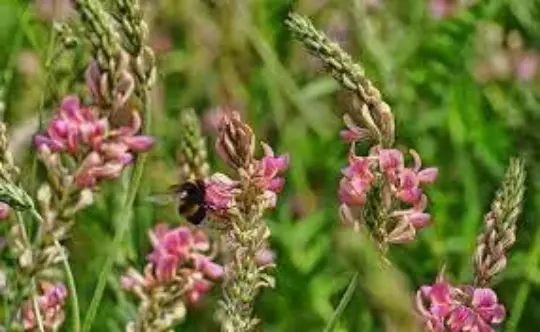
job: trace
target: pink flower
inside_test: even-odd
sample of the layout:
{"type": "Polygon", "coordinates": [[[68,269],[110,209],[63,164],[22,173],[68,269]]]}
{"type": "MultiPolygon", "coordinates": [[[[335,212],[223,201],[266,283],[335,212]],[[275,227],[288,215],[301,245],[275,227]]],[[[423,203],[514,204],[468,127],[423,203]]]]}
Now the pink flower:
{"type": "Polygon", "coordinates": [[[349,166],[348,166],[342,170],[343,177],[340,182],[338,193],[339,198],[342,203],[353,206],[363,206],[367,198],[367,193],[371,188],[371,184],[376,179],[371,169],[371,159],[368,157],[359,157],[354,154],[354,150],[352,148],[349,155],[349,166]]]}
{"type": "Polygon", "coordinates": [[[338,195],[340,202],[347,205],[360,207],[364,206],[374,185],[381,189],[381,200],[386,204],[394,209],[390,215],[393,219],[387,225],[387,241],[395,243],[401,243],[410,241],[414,239],[417,231],[427,226],[431,220],[431,216],[424,212],[427,206],[428,201],[422,186],[435,182],[438,174],[437,168],[429,168],[421,169],[421,158],[414,150],[410,151],[414,161],[412,167],[405,167],[403,153],[396,149],[382,149],[378,147],[372,148],[369,156],[355,156],[355,147],[353,143],[349,155],[349,165],[342,170],[343,177],[340,181],[338,195]]]}
{"type": "Polygon", "coordinates": [[[261,267],[264,267],[274,263],[275,259],[275,253],[271,249],[266,248],[262,249],[261,249],[257,252],[255,257],[257,265],[261,267]]]}
{"type": "Polygon", "coordinates": [[[263,158],[258,162],[258,166],[255,177],[256,184],[263,190],[275,193],[279,193],[282,189],[284,185],[284,179],[278,175],[280,175],[288,168],[289,162],[289,158],[288,154],[281,155],[276,157],[271,147],[265,143],[261,143],[265,154],[263,158]]]}
{"type": "MultiPolygon", "coordinates": [[[[63,323],[65,315],[64,316],[63,307],[68,294],[66,288],[62,283],[53,284],[46,282],[42,282],[40,285],[40,294],[37,299],[40,312],[43,320],[43,324],[47,331],[52,330],[57,330],[59,326],[63,323]]],[[[22,304],[22,315],[23,325],[25,330],[33,330],[37,328],[37,321],[31,300],[28,300],[22,304]]]]}
{"type": "Polygon", "coordinates": [[[433,17],[438,19],[443,18],[450,16],[454,13],[455,9],[455,5],[453,0],[430,0],[430,8],[431,14],[433,17]]]}
{"type": "Polygon", "coordinates": [[[540,65],[540,55],[535,53],[530,52],[519,56],[518,60],[515,66],[516,75],[520,80],[525,81],[530,81],[536,74],[540,65]]]}
{"type": "Polygon", "coordinates": [[[137,135],[141,125],[140,115],[136,112],[132,112],[132,125],[110,130],[108,120],[100,117],[97,109],[81,105],[77,96],[67,96],[62,101],[60,109],[50,122],[45,133],[37,135],[34,140],[36,146],[40,151],[44,145],[53,153],[65,153],[74,159],[75,163],[79,163],[79,167],[73,170],[74,182],[79,188],[91,188],[97,185],[101,179],[110,179],[118,177],[126,166],[130,165],[134,159],[134,153],[144,152],[149,150],[154,145],[154,138],[147,136],[137,135]]]}
{"type": "Polygon", "coordinates": [[[0,220],[2,220],[7,219],[9,215],[10,209],[9,205],[3,202],[0,202],[0,220]]]}
{"type": "Polygon", "coordinates": [[[225,175],[221,173],[214,173],[210,178],[205,180],[205,203],[208,208],[213,211],[219,212],[223,212],[227,210],[231,205],[234,201],[235,189],[238,185],[238,182],[234,181],[225,175]]]}
{"type": "Polygon", "coordinates": [[[470,331],[487,332],[494,331],[492,326],[500,323],[504,320],[505,314],[504,306],[498,303],[496,294],[493,290],[486,288],[475,288],[471,286],[467,286],[455,287],[451,285],[440,276],[439,276],[436,283],[431,286],[422,286],[417,293],[416,304],[420,313],[425,320],[428,330],[444,332],[448,330],[453,331],[470,331]]]}
{"type": "Polygon", "coordinates": [[[208,237],[205,232],[199,229],[192,230],[187,227],[179,227],[172,229],[163,224],[158,224],[150,234],[150,239],[154,250],[147,257],[149,263],[145,269],[145,276],[141,275],[132,268],[122,277],[121,281],[125,289],[134,291],[138,289],[145,292],[152,292],[153,288],[172,284],[181,283],[188,301],[196,301],[211,288],[212,284],[211,280],[218,280],[225,274],[222,266],[214,262],[212,257],[204,253],[210,249],[208,237]]]}
{"type": "Polygon", "coordinates": [[[404,161],[403,154],[399,150],[395,149],[381,149],[379,152],[379,159],[380,167],[383,172],[399,172],[403,169],[404,165],[404,161]]]}
{"type": "Polygon", "coordinates": [[[342,203],[353,206],[362,206],[365,204],[367,197],[367,193],[370,188],[370,183],[367,181],[359,177],[347,178],[349,177],[345,177],[341,179],[338,193],[339,199],[342,203]]]}

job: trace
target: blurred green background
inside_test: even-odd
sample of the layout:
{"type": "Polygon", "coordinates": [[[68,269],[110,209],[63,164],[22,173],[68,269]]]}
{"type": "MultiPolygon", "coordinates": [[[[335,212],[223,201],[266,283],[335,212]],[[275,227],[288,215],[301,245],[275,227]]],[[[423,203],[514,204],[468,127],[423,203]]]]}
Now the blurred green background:
{"type": "MultiPolygon", "coordinates": [[[[279,198],[278,208],[267,217],[273,233],[272,246],[277,258],[277,287],[263,292],[256,306],[265,331],[320,331],[329,319],[352,273],[334,249],[333,233],[339,227],[336,194],[341,168],[346,164],[347,146],[339,140],[340,119],[334,113],[346,106],[338,94],[339,86],[323,72],[319,62],[303,50],[287,31],[282,22],[291,9],[308,16],[361,63],[395,113],[399,148],[414,148],[423,156],[425,165],[438,165],[441,177],[429,190],[434,225],[420,233],[415,243],[391,247],[390,256],[409,278],[411,289],[432,281],[443,264],[450,279],[460,283],[471,280],[470,258],[483,218],[511,156],[522,154],[528,159],[529,176],[525,210],[518,229],[518,242],[512,250],[507,270],[496,281],[495,288],[510,314],[503,331],[536,331],[540,321],[540,180],[540,0],[300,0],[292,2],[283,0],[154,0],[145,2],[152,44],[159,58],[159,79],[153,95],[153,131],[160,143],[151,155],[124,252],[118,252],[118,276],[127,264],[142,266],[149,247],[146,232],[156,221],[183,222],[172,209],[153,206],[144,197],[177,181],[176,153],[180,111],[193,106],[201,116],[210,147],[213,147],[216,109],[222,105],[239,108],[261,139],[269,141],[277,151],[291,154],[286,189],[279,198]]],[[[85,62],[89,61],[82,44],[53,58],[47,78],[44,60],[50,43],[51,19],[73,19],[68,0],[0,0],[0,67],[5,121],[9,122],[13,148],[20,162],[29,165],[28,140],[36,127],[42,97],[48,113],[64,94],[81,92],[85,62]]],[[[79,216],[73,236],[68,240],[84,315],[115,229],[110,220],[123,199],[114,193],[126,183],[119,181],[102,187],[102,199],[79,216]]],[[[112,276],[95,325],[95,331],[119,331],[136,309],[130,298],[122,293],[117,279],[112,276]]],[[[380,331],[376,307],[372,307],[362,291],[358,290],[339,323],[339,331],[380,331]]],[[[210,296],[201,306],[190,311],[186,322],[177,330],[190,331],[216,331],[212,316],[216,303],[210,296]]],[[[210,150],[213,169],[223,168],[210,150]]]]}

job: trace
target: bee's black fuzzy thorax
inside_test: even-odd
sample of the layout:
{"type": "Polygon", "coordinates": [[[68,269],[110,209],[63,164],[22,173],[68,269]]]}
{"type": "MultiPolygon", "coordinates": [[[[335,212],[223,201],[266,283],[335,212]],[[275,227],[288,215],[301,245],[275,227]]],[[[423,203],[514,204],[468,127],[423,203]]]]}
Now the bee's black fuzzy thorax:
{"type": "Polygon", "coordinates": [[[187,220],[193,224],[200,224],[206,216],[205,196],[206,192],[204,182],[200,180],[196,181],[192,181],[186,182],[179,186],[177,190],[179,197],[179,201],[178,210],[179,214],[183,215],[187,220]]]}

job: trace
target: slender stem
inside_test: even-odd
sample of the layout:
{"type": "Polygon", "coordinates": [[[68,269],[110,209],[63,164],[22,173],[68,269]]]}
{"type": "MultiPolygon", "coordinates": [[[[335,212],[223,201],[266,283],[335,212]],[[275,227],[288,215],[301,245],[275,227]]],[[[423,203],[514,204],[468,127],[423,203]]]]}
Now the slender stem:
{"type": "MultiPolygon", "coordinates": [[[[529,278],[526,278],[520,285],[513,303],[510,317],[507,324],[505,331],[509,332],[513,332],[517,331],[517,328],[523,313],[524,308],[530,294],[531,286],[529,278]]],[[[535,268],[540,260],[540,226],[536,232],[534,242],[528,258],[528,267],[535,268]]]]}
{"type": "Polygon", "coordinates": [[[357,287],[359,274],[357,271],[353,276],[348,286],[332,316],[330,320],[326,326],[323,332],[332,332],[335,328],[338,322],[340,317],[346,308],[352,298],[353,294],[357,287]]]}
{"type": "MultiPolygon", "coordinates": [[[[34,277],[31,278],[32,294],[31,294],[33,309],[35,314],[39,329],[42,332],[44,332],[43,320],[41,316],[41,313],[39,309],[39,305],[37,301],[37,285],[36,281],[34,277]]],[[[16,216],[17,221],[19,226],[23,241],[25,242],[25,246],[29,248],[31,247],[31,243],[30,243],[29,239],[21,212],[17,211],[16,216]]]]}
{"type": "MultiPolygon", "coordinates": [[[[78,298],[75,281],[73,275],[68,259],[61,244],[55,238],[54,243],[55,247],[59,250],[61,256],[62,262],[66,276],[69,291],[71,307],[72,315],[72,331],[76,332],[80,332],[80,313],[78,301],[78,298]]],[[[44,221],[42,217],[36,209],[32,208],[30,211],[35,218],[40,222],[40,226],[44,224],[44,221]]]]}
{"type": "MultiPolygon", "coordinates": [[[[131,210],[137,194],[144,170],[144,168],[147,158],[147,154],[141,154],[138,159],[133,173],[132,180],[128,189],[128,193],[122,209],[116,216],[118,218],[115,223],[118,227],[113,240],[112,249],[105,261],[101,270],[91,303],[89,307],[83,323],[82,331],[86,332],[90,331],[105,289],[108,277],[111,271],[114,261],[117,256],[115,255],[119,250],[129,225],[129,220],[131,210]]],[[[145,98],[145,128],[144,132],[148,134],[150,126],[150,109],[147,98],[145,98]]]]}
{"type": "Polygon", "coordinates": [[[54,243],[56,248],[61,251],[62,261],[66,276],[68,288],[69,290],[72,315],[72,332],[78,332],[81,330],[80,313],[77,293],[75,281],[69,262],[67,257],[63,251],[63,248],[59,242],[56,239],[54,243]]]}
{"type": "Polygon", "coordinates": [[[45,332],[45,330],[42,317],[39,308],[39,304],[37,298],[37,284],[35,279],[33,276],[32,281],[32,290],[33,288],[32,295],[32,299],[33,309],[35,313],[36,318],[38,327],[40,332],[45,332]]]}

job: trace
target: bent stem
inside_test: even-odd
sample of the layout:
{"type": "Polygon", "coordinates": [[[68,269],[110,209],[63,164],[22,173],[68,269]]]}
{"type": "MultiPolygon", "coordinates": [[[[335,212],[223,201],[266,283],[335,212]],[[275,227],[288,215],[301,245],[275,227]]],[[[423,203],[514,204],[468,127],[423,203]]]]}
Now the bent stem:
{"type": "Polygon", "coordinates": [[[358,284],[358,280],[359,274],[357,271],[352,277],[348,286],[340,301],[331,318],[325,328],[323,332],[332,332],[335,328],[338,322],[340,317],[344,311],[351,300],[355,290],[356,290],[358,284]]]}
{"type": "MultiPolygon", "coordinates": [[[[58,240],[54,239],[54,244],[57,249],[61,255],[62,263],[66,276],[70,299],[71,306],[72,320],[72,331],[76,332],[80,332],[80,314],[77,291],[75,281],[73,275],[67,256],[64,251],[64,249],[58,240]]],[[[34,207],[31,210],[32,215],[42,224],[45,222],[39,213],[34,207]]]]}
{"type": "Polygon", "coordinates": [[[40,332],[45,332],[43,321],[39,307],[38,301],[37,298],[37,284],[35,278],[32,278],[32,290],[33,288],[32,295],[32,303],[34,312],[36,317],[38,328],[40,332]]]}
{"type": "MultiPolygon", "coordinates": [[[[147,158],[147,154],[141,154],[136,163],[126,199],[122,209],[118,215],[115,225],[118,225],[112,245],[111,252],[107,257],[100,273],[99,277],[93,297],[87,313],[85,317],[82,329],[83,332],[88,332],[91,328],[105,289],[108,278],[113,266],[114,260],[116,257],[115,253],[119,251],[126,232],[128,228],[130,213],[138,191],[147,158]]],[[[150,120],[150,109],[147,98],[145,98],[145,115],[144,113],[145,125],[144,132],[148,134],[151,123],[150,120]]]]}
{"type": "MultiPolygon", "coordinates": [[[[31,283],[32,295],[31,293],[32,301],[32,305],[36,318],[38,325],[39,330],[43,332],[45,331],[41,314],[37,300],[37,285],[36,281],[33,276],[31,279],[31,283]]],[[[26,226],[23,220],[22,213],[18,211],[16,214],[16,218],[22,235],[23,240],[29,249],[31,245],[28,235],[26,231],[26,226]]],[[[41,220],[41,217],[38,219],[41,220]]]]}
{"type": "Polygon", "coordinates": [[[66,276],[67,283],[70,294],[70,299],[72,315],[72,328],[74,332],[79,332],[81,327],[80,326],[80,313],[77,293],[76,286],[72,271],[67,257],[63,250],[63,249],[59,242],[56,239],[54,243],[56,247],[61,253],[63,266],[66,276]]]}

